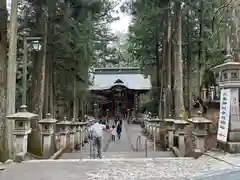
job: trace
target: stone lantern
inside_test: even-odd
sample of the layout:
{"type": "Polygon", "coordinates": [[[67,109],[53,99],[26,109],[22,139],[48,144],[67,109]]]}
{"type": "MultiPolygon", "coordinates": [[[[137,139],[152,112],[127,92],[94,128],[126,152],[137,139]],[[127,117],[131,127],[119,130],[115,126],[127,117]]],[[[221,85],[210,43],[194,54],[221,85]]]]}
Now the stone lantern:
{"type": "Polygon", "coordinates": [[[224,63],[214,67],[214,68],[211,69],[214,71],[216,79],[216,81],[218,84],[220,88],[236,88],[240,87],[240,62],[238,62],[234,61],[232,56],[231,55],[227,55],[225,58],[225,62],[224,63]]]}
{"type": "Polygon", "coordinates": [[[172,148],[174,145],[174,134],[175,128],[174,123],[174,119],[165,119],[166,125],[167,127],[166,128],[167,130],[168,142],[167,141],[168,148],[172,148]]]}
{"type": "Polygon", "coordinates": [[[184,129],[188,124],[189,126],[189,122],[186,121],[181,119],[174,119],[175,135],[176,136],[178,137],[178,146],[179,152],[178,156],[183,157],[184,157],[186,152],[185,141],[185,134],[186,134],[184,129]]]}
{"type": "Polygon", "coordinates": [[[70,129],[71,129],[70,127],[72,123],[72,122],[67,120],[67,117],[64,117],[64,120],[57,123],[57,126],[59,130],[60,140],[60,148],[67,149],[71,148],[70,147],[70,129]]]}
{"type": "Polygon", "coordinates": [[[31,119],[38,118],[38,116],[39,115],[28,112],[27,111],[27,106],[23,105],[22,105],[19,112],[5,117],[10,120],[14,120],[14,130],[13,128],[14,141],[15,153],[25,153],[27,152],[27,148],[28,136],[31,132],[30,123],[31,119]]]}
{"type": "Polygon", "coordinates": [[[43,146],[42,144],[43,150],[43,157],[46,158],[50,157],[52,152],[53,152],[54,147],[53,137],[52,139],[55,129],[55,125],[57,121],[57,120],[52,118],[50,113],[46,114],[46,118],[42,120],[39,121],[39,123],[41,126],[41,131],[43,138],[43,146]]]}
{"type": "Polygon", "coordinates": [[[75,138],[75,149],[79,149],[81,144],[81,130],[82,132],[80,125],[82,122],[76,121],[78,122],[75,122],[76,129],[75,138]]]}
{"type": "Polygon", "coordinates": [[[189,122],[194,125],[194,129],[192,133],[194,137],[196,149],[200,150],[202,152],[206,151],[205,150],[205,138],[207,135],[207,130],[209,126],[212,122],[211,120],[207,119],[204,117],[202,117],[202,113],[200,112],[198,112],[198,116],[193,117],[189,119],[188,118],[188,123],[189,122]]]}
{"type": "Polygon", "coordinates": [[[79,125],[80,137],[80,142],[81,146],[84,146],[84,142],[88,142],[88,129],[87,125],[88,127],[88,122],[81,122],[77,125],[79,125]]]}
{"type": "Polygon", "coordinates": [[[211,85],[213,86],[210,86],[210,97],[211,99],[209,100],[214,101],[215,99],[215,95],[216,97],[215,92],[215,86],[211,85]]]}
{"type": "Polygon", "coordinates": [[[207,88],[202,88],[202,98],[205,103],[207,100],[207,88]]]}
{"type": "Polygon", "coordinates": [[[76,134],[77,130],[77,127],[76,129],[77,125],[76,122],[74,118],[73,117],[71,122],[70,129],[70,149],[72,152],[75,148],[75,146],[77,142],[76,143],[77,137],[77,132],[76,134]]]}
{"type": "MultiPolygon", "coordinates": [[[[240,77],[240,62],[238,62],[234,61],[232,56],[231,55],[227,55],[224,63],[212,68],[216,76],[216,80],[219,86],[219,88],[224,89],[228,89],[229,91],[228,98],[229,96],[228,100],[223,102],[223,95],[221,92],[221,103],[220,107],[222,107],[222,103],[225,103],[229,105],[228,108],[225,113],[229,114],[230,115],[223,120],[221,120],[221,114],[220,116],[219,123],[219,127],[222,128],[224,124],[224,126],[227,126],[223,128],[227,129],[228,127],[228,131],[227,135],[226,135],[222,133],[218,133],[218,140],[221,139],[219,135],[224,136],[224,143],[222,140],[221,143],[227,144],[227,151],[234,153],[239,153],[240,151],[240,130],[239,109],[239,99],[240,77]]],[[[222,111],[220,108],[220,112],[222,111]]]]}

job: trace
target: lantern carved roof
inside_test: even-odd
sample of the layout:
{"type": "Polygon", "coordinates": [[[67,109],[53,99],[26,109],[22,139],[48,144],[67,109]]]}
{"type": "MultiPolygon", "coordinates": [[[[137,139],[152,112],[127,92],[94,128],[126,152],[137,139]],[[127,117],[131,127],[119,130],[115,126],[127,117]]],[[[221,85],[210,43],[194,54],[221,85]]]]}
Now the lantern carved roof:
{"type": "Polygon", "coordinates": [[[20,120],[18,119],[24,120],[28,120],[33,119],[38,117],[38,115],[33,113],[31,113],[27,111],[27,107],[26,105],[22,105],[19,110],[19,112],[6,116],[7,119],[20,120]]]}

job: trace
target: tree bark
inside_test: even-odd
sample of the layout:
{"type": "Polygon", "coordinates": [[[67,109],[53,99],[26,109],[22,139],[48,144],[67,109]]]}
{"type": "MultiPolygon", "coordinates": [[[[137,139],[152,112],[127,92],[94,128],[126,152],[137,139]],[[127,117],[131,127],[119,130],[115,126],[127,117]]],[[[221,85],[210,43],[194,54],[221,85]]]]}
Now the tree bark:
{"type": "Polygon", "coordinates": [[[54,69],[54,63],[55,55],[54,46],[52,49],[52,56],[50,61],[49,70],[50,77],[49,78],[49,106],[51,115],[55,118],[55,110],[54,95],[53,90],[54,92],[54,72],[53,67],[54,69]]]}
{"type": "Polygon", "coordinates": [[[80,116],[80,120],[83,121],[84,119],[84,115],[87,114],[86,110],[87,112],[86,108],[87,110],[86,106],[87,108],[86,104],[86,100],[84,99],[80,99],[79,103],[80,105],[80,113],[81,111],[80,116]]]}
{"type": "Polygon", "coordinates": [[[41,5],[39,8],[40,12],[38,12],[40,17],[36,17],[41,19],[38,20],[45,20],[43,26],[41,23],[37,26],[42,29],[44,30],[42,32],[43,36],[42,53],[42,57],[38,54],[37,58],[35,58],[33,64],[33,68],[34,70],[32,80],[33,78],[32,96],[31,105],[31,111],[39,115],[39,119],[31,121],[32,132],[29,136],[28,150],[32,153],[37,155],[41,155],[42,151],[42,144],[40,131],[38,123],[38,120],[41,120],[43,117],[43,112],[44,94],[45,74],[46,55],[47,45],[47,31],[48,31],[47,27],[47,23],[48,23],[44,16],[44,19],[41,9],[42,11],[41,5]]]}
{"type": "Polygon", "coordinates": [[[168,15],[169,9],[166,9],[164,13],[164,17],[163,30],[163,49],[162,68],[163,72],[162,77],[162,82],[160,83],[164,84],[161,86],[163,87],[162,92],[162,98],[160,99],[163,99],[162,108],[162,112],[163,118],[168,116],[168,104],[169,102],[167,101],[168,89],[168,75],[169,75],[167,70],[168,70],[168,50],[168,33],[169,29],[168,25],[169,21],[169,17],[168,15]],[[167,78],[164,78],[165,77],[167,78]]]}
{"type": "Polygon", "coordinates": [[[172,105],[173,107],[172,98],[172,68],[171,51],[171,46],[172,48],[171,39],[172,39],[171,34],[172,27],[171,26],[171,12],[170,14],[171,10],[169,6],[168,22],[167,27],[168,25],[167,40],[167,89],[168,95],[167,102],[168,116],[171,116],[172,114],[172,105]]]}
{"type": "Polygon", "coordinates": [[[47,58],[45,72],[45,85],[44,89],[45,87],[44,92],[45,96],[44,97],[44,115],[45,115],[50,112],[49,109],[49,90],[50,86],[49,82],[51,74],[50,73],[50,65],[51,57],[49,53],[47,56],[47,58]]]}
{"type": "Polygon", "coordinates": [[[189,23],[190,23],[189,21],[190,15],[188,11],[187,18],[187,89],[188,99],[187,103],[188,107],[188,116],[191,117],[192,98],[191,83],[191,65],[192,67],[191,58],[191,45],[190,28],[189,23]]]}
{"type": "Polygon", "coordinates": [[[175,48],[176,50],[175,42],[176,30],[175,32],[176,27],[176,23],[174,21],[175,20],[174,18],[172,25],[171,36],[171,44],[170,42],[171,50],[171,71],[173,72],[171,78],[172,76],[171,81],[171,90],[173,95],[172,98],[172,115],[176,114],[175,113],[175,91],[174,87],[175,77],[174,79],[175,75],[175,58],[176,60],[175,53],[175,48]]]}
{"type": "Polygon", "coordinates": [[[34,104],[33,108],[33,112],[38,114],[39,115],[39,119],[42,119],[43,106],[44,98],[44,91],[45,77],[46,59],[47,41],[47,23],[46,21],[44,25],[45,29],[44,31],[43,46],[42,44],[43,48],[42,54],[43,54],[42,58],[39,58],[39,64],[40,72],[38,68],[37,78],[36,79],[38,80],[35,85],[36,85],[36,92],[32,95],[34,95],[33,98],[35,101],[33,102],[34,104]]]}
{"type": "Polygon", "coordinates": [[[197,71],[197,96],[201,97],[200,96],[201,87],[201,65],[203,60],[202,58],[203,54],[202,49],[203,33],[203,0],[201,0],[199,10],[199,36],[198,47],[199,45],[198,54],[197,71]]]}
{"type": "MultiPolygon", "coordinates": [[[[7,71],[7,90],[6,115],[9,115],[15,113],[15,106],[16,86],[16,68],[17,48],[17,28],[18,30],[17,23],[18,14],[17,16],[18,3],[17,0],[12,0],[11,3],[11,9],[10,28],[10,33],[8,58],[7,71]]],[[[13,121],[7,121],[6,131],[7,135],[9,158],[12,158],[14,154],[13,153],[13,135],[12,131],[13,127],[13,121]]]]}
{"type": "Polygon", "coordinates": [[[79,100],[77,96],[77,84],[76,77],[74,78],[73,87],[73,117],[76,122],[78,118],[79,108],[79,103],[78,105],[79,101],[79,100]]]}
{"type": "Polygon", "coordinates": [[[54,65],[56,54],[54,41],[55,33],[54,19],[56,18],[56,6],[55,6],[51,8],[53,9],[49,9],[50,19],[51,26],[49,26],[49,41],[50,45],[49,49],[51,49],[51,58],[49,60],[49,110],[51,115],[55,118],[56,115],[55,115],[54,90],[55,89],[54,86],[55,82],[54,84],[55,77],[54,70],[54,65]]]}
{"type": "Polygon", "coordinates": [[[182,117],[184,112],[185,112],[183,94],[183,72],[182,49],[182,42],[181,17],[181,2],[175,2],[175,19],[176,27],[175,32],[176,30],[175,39],[175,65],[174,82],[175,98],[174,96],[175,104],[175,117],[178,118],[182,117]]]}
{"type": "Polygon", "coordinates": [[[0,100],[1,98],[0,105],[0,162],[5,160],[7,159],[7,155],[8,153],[5,139],[7,138],[6,135],[5,131],[6,125],[6,117],[5,119],[6,113],[6,98],[7,78],[7,30],[7,16],[6,1],[1,1],[0,4],[0,52],[0,100]]]}
{"type": "Polygon", "coordinates": [[[158,33],[159,29],[157,27],[156,29],[156,38],[155,42],[156,40],[155,49],[156,65],[156,76],[157,86],[156,91],[157,95],[156,106],[156,114],[157,116],[161,115],[159,114],[160,102],[161,104],[160,97],[161,97],[160,94],[160,64],[159,49],[159,31],[158,33]]]}

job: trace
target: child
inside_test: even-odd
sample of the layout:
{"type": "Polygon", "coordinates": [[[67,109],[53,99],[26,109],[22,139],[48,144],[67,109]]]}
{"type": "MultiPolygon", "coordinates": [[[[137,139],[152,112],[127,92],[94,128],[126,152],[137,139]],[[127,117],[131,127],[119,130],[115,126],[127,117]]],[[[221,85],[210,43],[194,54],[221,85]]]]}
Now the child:
{"type": "Polygon", "coordinates": [[[112,129],[111,127],[110,131],[112,139],[112,141],[115,141],[116,129],[114,125],[112,125],[112,129]]]}

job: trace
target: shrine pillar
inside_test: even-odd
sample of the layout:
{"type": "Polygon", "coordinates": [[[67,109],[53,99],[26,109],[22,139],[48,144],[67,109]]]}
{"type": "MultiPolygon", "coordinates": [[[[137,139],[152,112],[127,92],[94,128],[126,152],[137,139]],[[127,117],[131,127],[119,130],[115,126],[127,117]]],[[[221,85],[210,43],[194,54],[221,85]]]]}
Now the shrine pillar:
{"type": "Polygon", "coordinates": [[[134,92],[134,107],[133,111],[134,109],[133,113],[136,118],[136,121],[138,121],[138,114],[140,105],[138,104],[140,104],[140,100],[138,92],[134,92]]]}
{"type": "Polygon", "coordinates": [[[134,94],[134,103],[133,110],[133,114],[136,118],[136,114],[137,102],[137,95],[135,91],[134,94]]]}

